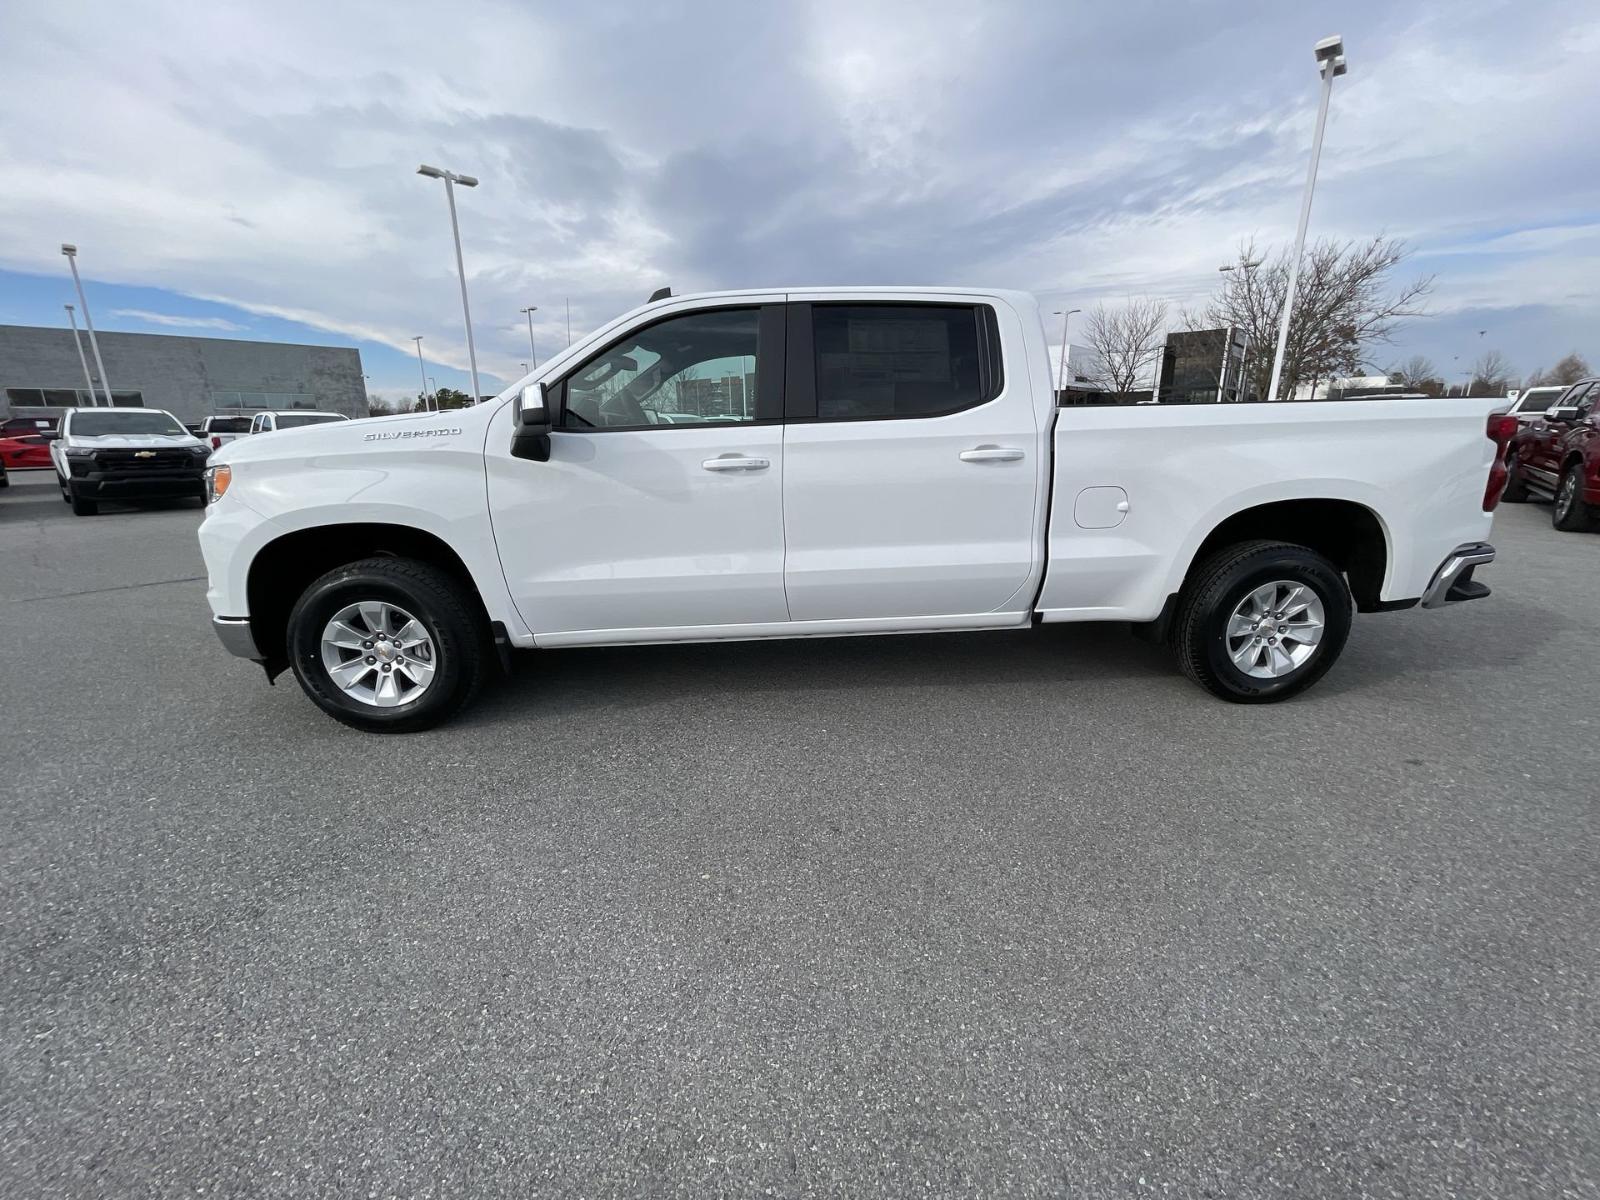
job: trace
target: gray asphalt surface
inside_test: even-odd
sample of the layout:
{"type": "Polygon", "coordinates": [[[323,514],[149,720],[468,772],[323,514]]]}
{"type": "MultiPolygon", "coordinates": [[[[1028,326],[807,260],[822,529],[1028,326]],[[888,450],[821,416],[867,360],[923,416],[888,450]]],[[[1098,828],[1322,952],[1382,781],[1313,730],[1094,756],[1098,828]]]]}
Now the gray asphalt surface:
{"type": "Polygon", "coordinates": [[[0,815],[0,1196],[236,1196],[1590,1196],[1600,1191],[1600,845],[1596,599],[1600,536],[1554,533],[1543,505],[1502,508],[1490,599],[1444,611],[1360,617],[1344,660],[1313,693],[1277,707],[1237,708],[1208,698],[1121,629],[543,653],[455,725],[413,738],[369,738],[330,722],[297,691],[224,654],[208,627],[193,505],[74,518],[45,478],[20,475],[0,503],[3,754],[0,815]]]}

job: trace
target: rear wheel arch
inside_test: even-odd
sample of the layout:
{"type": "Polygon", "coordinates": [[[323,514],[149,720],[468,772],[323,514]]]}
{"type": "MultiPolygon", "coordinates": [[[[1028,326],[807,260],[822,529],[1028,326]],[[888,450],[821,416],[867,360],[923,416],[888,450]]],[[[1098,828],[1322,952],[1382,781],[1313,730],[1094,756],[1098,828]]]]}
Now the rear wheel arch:
{"type": "Polygon", "coordinates": [[[1279,542],[1303,546],[1325,557],[1346,575],[1358,611],[1375,611],[1382,606],[1381,594],[1390,564],[1391,543],[1385,524],[1375,511],[1360,502],[1331,498],[1304,498],[1263,503],[1235,512],[1217,524],[1196,548],[1184,571],[1185,587],[1193,579],[1197,568],[1227,546],[1254,541],[1279,542]]]}
{"type": "Polygon", "coordinates": [[[290,612],[306,588],[333,568],[371,558],[398,558],[427,563],[458,582],[472,600],[484,628],[489,629],[489,617],[475,578],[458,553],[438,536],[413,526],[384,523],[352,523],[317,526],[285,534],[266,544],[252,559],[247,577],[246,592],[252,633],[271,673],[286,663],[286,631],[290,612]]]}

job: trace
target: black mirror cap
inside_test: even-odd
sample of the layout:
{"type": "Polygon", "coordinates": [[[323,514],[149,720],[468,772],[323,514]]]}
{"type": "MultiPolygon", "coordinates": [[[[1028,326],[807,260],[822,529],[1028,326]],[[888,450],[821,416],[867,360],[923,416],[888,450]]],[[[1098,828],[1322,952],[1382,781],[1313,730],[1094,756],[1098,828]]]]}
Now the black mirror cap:
{"type": "Polygon", "coordinates": [[[1570,422],[1577,419],[1579,410],[1577,406],[1563,406],[1557,405],[1548,409],[1545,415],[1547,420],[1552,421],[1570,422]]]}

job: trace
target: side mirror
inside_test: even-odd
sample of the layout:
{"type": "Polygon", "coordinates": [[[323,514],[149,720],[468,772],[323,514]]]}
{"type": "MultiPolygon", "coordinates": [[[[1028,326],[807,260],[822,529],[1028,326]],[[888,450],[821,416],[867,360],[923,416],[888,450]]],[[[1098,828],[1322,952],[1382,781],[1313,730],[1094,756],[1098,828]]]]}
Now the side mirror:
{"type": "Polygon", "coordinates": [[[1571,422],[1577,419],[1579,411],[1577,405],[1569,406],[1555,405],[1545,411],[1545,420],[1553,422],[1571,422]]]}
{"type": "Polygon", "coordinates": [[[511,446],[511,456],[533,461],[548,462],[551,451],[551,421],[545,384],[541,382],[524,388],[515,405],[514,418],[514,430],[511,446]]]}
{"type": "Polygon", "coordinates": [[[59,440],[60,436],[59,432],[51,430],[42,431],[37,435],[46,443],[59,440]]]}

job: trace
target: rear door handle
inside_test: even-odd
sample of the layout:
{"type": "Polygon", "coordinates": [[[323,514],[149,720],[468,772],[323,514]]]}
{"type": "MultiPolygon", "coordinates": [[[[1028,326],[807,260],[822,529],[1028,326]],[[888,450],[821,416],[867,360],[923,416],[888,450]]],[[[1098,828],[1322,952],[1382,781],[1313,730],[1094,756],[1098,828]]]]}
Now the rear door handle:
{"type": "Polygon", "coordinates": [[[728,454],[701,462],[704,470],[716,472],[736,472],[741,471],[750,472],[764,470],[770,467],[770,460],[765,458],[749,457],[736,454],[728,454]]]}
{"type": "Polygon", "coordinates": [[[1024,458],[1024,451],[1016,448],[987,445],[962,451],[959,456],[963,462],[1015,461],[1024,458]]]}

